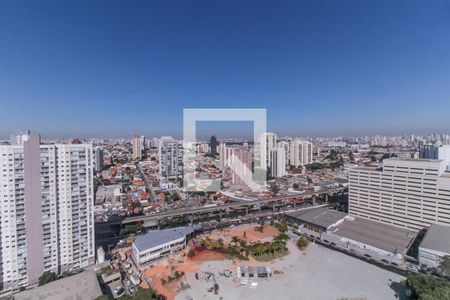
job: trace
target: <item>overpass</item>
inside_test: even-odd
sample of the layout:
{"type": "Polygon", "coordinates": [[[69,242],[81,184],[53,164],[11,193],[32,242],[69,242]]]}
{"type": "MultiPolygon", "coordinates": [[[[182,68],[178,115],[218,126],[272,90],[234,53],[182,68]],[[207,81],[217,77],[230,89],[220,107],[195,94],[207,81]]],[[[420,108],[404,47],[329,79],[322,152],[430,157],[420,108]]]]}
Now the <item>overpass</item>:
{"type": "Polygon", "coordinates": [[[233,202],[215,206],[200,207],[196,207],[172,210],[170,211],[137,216],[125,218],[120,220],[115,220],[95,224],[100,227],[114,225],[122,225],[140,223],[154,222],[167,217],[171,217],[187,215],[191,215],[211,213],[217,212],[221,215],[223,211],[230,209],[245,208],[248,214],[248,208],[254,205],[267,204],[272,203],[275,212],[275,206],[280,202],[282,203],[286,201],[292,202],[294,209],[297,203],[307,200],[315,200],[316,197],[325,195],[326,201],[328,201],[328,196],[343,192],[342,191],[346,188],[338,187],[334,187],[332,188],[328,188],[321,191],[315,192],[301,193],[293,195],[282,196],[265,199],[246,200],[233,202]]]}

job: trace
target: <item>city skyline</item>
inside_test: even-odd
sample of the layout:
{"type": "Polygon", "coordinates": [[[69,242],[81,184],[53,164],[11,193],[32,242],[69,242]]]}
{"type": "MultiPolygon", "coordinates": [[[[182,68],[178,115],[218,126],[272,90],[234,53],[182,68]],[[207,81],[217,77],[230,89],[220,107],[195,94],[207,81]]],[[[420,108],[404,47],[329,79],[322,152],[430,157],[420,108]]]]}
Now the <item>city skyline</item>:
{"type": "Polygon", "coordinates": [[[147,135],[166,135],[181,136],[183,108],[266,108],[268,112],[268,130],[284,135],[319,136],[340,136],[441,132],[450,131],[446,113],[450,107],[450,89],[447,84],[450,73],[450,54],[448,8],[446,2],[420,3],[384,1],[370,4],[358,1],[342,3],[321,2],[314,3],[288,2],[276,7],[264,2],[199,3],[191,5],[182,2],[162,3],[142,3],[127,7],[119,1],[90,3],[89,10],[79,3],[58,3],[46,2],[21,4],[14,1],[3,1],[0,5],[0,36],[6,47],[0,48],[0,100],[2,107],[0,114],[0,136],[4,137],[25,127],[49,137],[87,136],[130,136],[138,132],[147,135]],[[35,109],[37,102],[41,108],[35,109]]]}

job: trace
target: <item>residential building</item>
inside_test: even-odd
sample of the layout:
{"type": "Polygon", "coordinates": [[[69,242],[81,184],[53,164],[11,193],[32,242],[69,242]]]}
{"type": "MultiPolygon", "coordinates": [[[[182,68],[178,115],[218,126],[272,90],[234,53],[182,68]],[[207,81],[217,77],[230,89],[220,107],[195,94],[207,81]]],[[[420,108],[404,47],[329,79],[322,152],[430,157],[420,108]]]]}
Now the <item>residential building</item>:
{"type": "Polygon", "coordinates": [[[295,167],[308,165],[308,164],[312,163],[313,155],[313,146],[311,142],[304,140],[303,140],[296,138],[291,142],[290,151],[290,157],[289,164],[295,166],[295,167]]]}
{"type": "Polygon", "coordinates": [[[132,156],[134,160],[141,160],[142,158],[141,138],[137,135],[135,135],[132,140],[132,156]]]}
{"type": "Polygon", "coordinates": [[[39,134],[28,134],[17,141],[22,144],[8,145],[0,145],[0,202],[2,208],[0,212],[1,276],[2,289],[14,288],[36,283],[44,271],[61,272],[85,267],[94,262],[94,230],[93,163],[92,144],[41,144],[39,134]]]}
{"type": "Polygon", "coordinates": [[[404,159],[392,158],[383,160],[383,168],[358,167],[350,170],[349,179],[349,214],[401,227],[417,230],[428,227],[433,223],[445,225],[450,225],[450,175],[444,172],[445,166],[442,160],[412,159],[404,159]]]}
{"type": "Polygon", "coordinates": [[[271,156],[270,154],[271,150],[275,149],[277,145],[277,135],[274,133],[264,133],[261,142],[260,146],[261,150],[260,154],[261,159],[261,163],[262,169],[266,170],[270,167],[271,163],[271,156]]]}
{"type": "Polygon", "coordinates": [[[182,142],[176,141],[170,138],[161,138],[159,145],[159,174],[163,177],[167,179],[175,179],[183,177],[183,146],[182,142]]]}
{"type": "Polygon", "coordinates": [[[277,178],[281,177],[286,176],[287,172],[286,171],[286,153],[284,148],[278,147],[278,148],[271,150],[271,164],[270,168],[271,176],[277,178]]]}
{"type": "Polygon", "coordinates": [[[226,154],[227,147],[224,141],[220,141],[219,146],[219,167],[222,171],[225,167],[225,163],[228,158],[226,154]]]}
{"type": "Polygon", "coordinates": [[[99,147],[97,147],[94,152],[94,167],[96,172],[101,172],[104,168],[104,155],[103,150],[99,147]]]}
{"type": "Polygon", "coordinates": [[[291,155],[291,143],[288,141],[280,141],[278,144],[278,148],[282,148],[283,149],[285,154],[285,158],[286,166],[289,166],[290,157],[291,155]]]}
{"type": "Polygon", "coordinates": [[[117,185],[101,186],[99,186],[95,194],[95,205],[112,206],[122,206],[122,195],[123,197],[122,189],[122,185],[118,184],[117,185]]]}

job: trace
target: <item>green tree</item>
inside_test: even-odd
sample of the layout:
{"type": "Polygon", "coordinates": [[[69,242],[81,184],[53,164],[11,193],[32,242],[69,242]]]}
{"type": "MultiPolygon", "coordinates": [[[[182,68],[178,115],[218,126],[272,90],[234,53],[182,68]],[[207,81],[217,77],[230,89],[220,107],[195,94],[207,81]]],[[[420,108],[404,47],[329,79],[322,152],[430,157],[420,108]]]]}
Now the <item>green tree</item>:
{"type": "Polygon", "coordinates": [[[445,256],[439,267],[439,271],[445,276],[449,276],[450,274],[450,256],[445,256]]]}
{"type": "Polygon", "coordinates": [[[407,275],[406,284],[406,288],[407,296],[412,300],[446,300],[450,299],[450,284],[449,282],[430,275],[416,274],[411,273],[407,275]]]}
{"type": "Polygon", "coordinates": [[[300,250],[304,250],[309,244],[309,240],[305,237],[301,236],[297,242],[297,246],[300,250]]]}
{"type": "Polygon", "coordinates": [[[39,286],[41,286],[50,282],[57,280],[58,278],[56,273],[49,271],[45,271],[41,276],[39,279],[39,286]]]}
{"type": "Polygon", "coordinates": [[[235,245],[237,245],[240,240],[238,236],[233,236],[231,240],[231,243],[235,245]]]}
{"type": "Polygon", "coordinates": [[[276,184],[275,183],[271,185],[270,188],[271,191],[274,196],[275,196],[279,193],[280,189],[280,187],[276,184]]]}
{"type": "Polygon", "coordinates": [[[122,300],[154,300],[159,299],[159,295],[158,295],[150,288],[145,289],[141,288],[139,288],[135,294],[131,295],[125,295],[119,298],[122,300]]]}

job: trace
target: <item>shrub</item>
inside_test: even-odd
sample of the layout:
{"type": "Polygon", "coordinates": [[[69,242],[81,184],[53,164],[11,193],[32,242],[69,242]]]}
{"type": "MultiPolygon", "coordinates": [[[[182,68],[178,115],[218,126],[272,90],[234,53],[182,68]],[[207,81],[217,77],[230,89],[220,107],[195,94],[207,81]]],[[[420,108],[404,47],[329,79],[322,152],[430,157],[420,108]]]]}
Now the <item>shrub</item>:
{"type": "Polygon", "coordinates": [[[306,248],[309,244],[309,240],[305,237],[300,237],[298,241],[297,242],[297,247],[301,250],[307,249],[306,248]]]}

